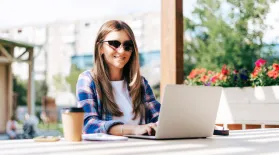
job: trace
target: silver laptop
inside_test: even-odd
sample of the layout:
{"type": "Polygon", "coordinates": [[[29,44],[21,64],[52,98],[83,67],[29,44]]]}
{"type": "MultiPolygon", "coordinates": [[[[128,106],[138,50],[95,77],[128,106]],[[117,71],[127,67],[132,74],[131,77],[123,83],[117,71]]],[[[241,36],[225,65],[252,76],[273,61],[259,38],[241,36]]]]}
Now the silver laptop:
{"type": "Polygon", "coordinates": [[[193,138],[204,138],[212,136],[215,124],[218,109],[221,96],[222,89],[221,87],[199,86],[173,85],[167,85],[165,88],[165,92],[163,98],[161,106],[159,118],[159,122],[155,136],[141,135],[124,135],[132,138],[157,139],[170,139],[193,138]]]}

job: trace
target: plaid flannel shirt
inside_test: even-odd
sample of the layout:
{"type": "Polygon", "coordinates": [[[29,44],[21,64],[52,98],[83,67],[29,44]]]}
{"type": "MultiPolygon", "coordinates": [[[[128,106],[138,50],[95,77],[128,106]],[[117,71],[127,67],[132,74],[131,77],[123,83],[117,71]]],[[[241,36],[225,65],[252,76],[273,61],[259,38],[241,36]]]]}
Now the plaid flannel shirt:
{"type": "MultiPolygon", "coordinates": [[[[109,129],[114,125],[120,124],[124,124],[123,122],[114,120],[111,113],[102,113],[102,105],[94,83],[93,78],[89,70],[80,74],[77,82],[76,89],[77,103],[78,107],[82,107],[85,111],[83,133],[108,133],[109,129]]],[[[145,91],[144,100],[145,110],[146,108],[145,118],[140,118],[140,124],[143,124],[143,119],[144,119],[146,124],[152,122],[154,123],[158,121],[159,113],[161,104],[156,100],[152,90],[146,79],[142,76],[142,81],[144,85],[145,91]]]]}

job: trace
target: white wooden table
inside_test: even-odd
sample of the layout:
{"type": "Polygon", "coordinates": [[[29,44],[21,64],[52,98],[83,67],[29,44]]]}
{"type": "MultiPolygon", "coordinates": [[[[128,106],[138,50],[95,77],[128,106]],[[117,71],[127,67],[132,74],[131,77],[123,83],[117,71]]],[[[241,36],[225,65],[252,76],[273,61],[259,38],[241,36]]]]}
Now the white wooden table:
{"type": "Polygon", "coordinates": [[[83,155],[89,154],[93,155],[106,154],[120,155],[141,154],[196,154],[194,155],[203,154],[228,154],[232,155],[237,154],[249,154],[253,155],[258,154],[279,154],[279,129],[259,129],[255,130],[251,130],[231,131],[231,135],[227,137],[215,136],[205,139],[194,139],[172,140],[152,140],[130,139],[128,141],[100,142],[93,141],[71,142],[62,140],[57,142],[35,142],[32,140],[8,140],[0,141],[0,154],[3,155],[24,155],[22,154],[31,155],[39,154],[46,155],[52,154],[83,155]]]}

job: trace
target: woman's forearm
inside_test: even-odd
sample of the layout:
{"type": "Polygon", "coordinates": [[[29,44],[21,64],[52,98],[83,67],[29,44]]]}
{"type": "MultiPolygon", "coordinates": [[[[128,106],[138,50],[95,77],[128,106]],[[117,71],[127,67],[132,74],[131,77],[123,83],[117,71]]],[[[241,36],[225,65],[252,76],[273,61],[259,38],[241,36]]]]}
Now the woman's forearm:
{"type": "Polygon", "coordinates": [[[130,135],[135,134],[135,128],[138,126],[136,125],[116,125],[110,128],[112,129],[109,130],[109,134],[114,135],[122,136],[123,135],[130,135]]]}

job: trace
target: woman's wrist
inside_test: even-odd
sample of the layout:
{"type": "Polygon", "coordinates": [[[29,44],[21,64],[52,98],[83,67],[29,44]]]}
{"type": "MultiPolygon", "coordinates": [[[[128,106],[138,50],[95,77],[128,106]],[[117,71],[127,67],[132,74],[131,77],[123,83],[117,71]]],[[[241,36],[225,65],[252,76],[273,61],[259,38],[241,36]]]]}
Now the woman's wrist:
{"type": "Polygon", "coordinates": [[[117,125],[113,125],[108,131],[108,134],[115,135],[119,135],[120,137],[121,133],[121,129],[123,125],[121,124],[122,125],[118,124],[117,125]]]}
{"type": "Polygon", "coordinates": [[[109,130],[109,134],[116,135],[131,135],[136,134],[136,130],[138,126],[139,125],[126,125],[122,124],[120,125],[116,125],[110,128],[112,129],[109,130]]]}
{"type": "Polygon", "coordinates": [[[139,126],[140,125],[134,125],[132,128],[131,133],[132,135],[136,135],[136,131],[139,126]]]}
{"type": "Polygon", "coordinates": [[[134,135],[135,134],[137,125],[123,125],[123,135],[134,135]]]}
{"type": "Polygon", "coordinates": [[[121,125],[121,135],[124,135],[124,130],[123,132],[124,128],[124,125],[121,125]]]}
{"type": "Polygon", "coordinates": [[[136,133],[136,131],[139,126],[140,125],[122,125],[122,130],[121,128],[122,135],[135,135],[136,133]]]}

